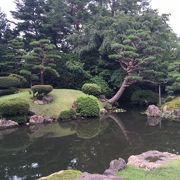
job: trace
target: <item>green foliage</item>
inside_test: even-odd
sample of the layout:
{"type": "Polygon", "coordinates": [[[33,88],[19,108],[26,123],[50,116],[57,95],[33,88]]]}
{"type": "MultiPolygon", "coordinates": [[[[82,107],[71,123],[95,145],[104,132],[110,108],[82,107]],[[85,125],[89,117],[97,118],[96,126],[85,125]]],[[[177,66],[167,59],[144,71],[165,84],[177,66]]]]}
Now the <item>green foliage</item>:
{"type": "Polygon", "coordinates": [[[46,82],[44,81],[51,82],[55,79],[57,80],[59,78],[59,74],[56,69],[56,62],[60,60],[61,58],[58,51],[57,51],[55,46],[47,39],[41,39],[38,41],[33,41],[29,44],[32,46],[33,50],[30,52],[29,52],[25,54],[27,55],[23,56],[24,60],[23,66],[20,72],[24,77],[28,79],[30,83],[34,82],[34,78],[36,75],[36,82],[38,77],[38,79],[42,85],[46,82]]]}
{"type": "Polygon", "coordinates": [[[101,92],[103,95],[107,95],[108,96],[112,94],[112,90],[109,88],[108,84],[102,77],[98,76],[95,76],[90,79],[90,80],[92,83],[99,84],[97,85],[101,87],[101,92]]]}
{"type": "Polygon", "coordinates": [[[180,93],[180,72],[179,74],[180,70],[180,60],[175,60],[174,62],[169,64],[168,69],[168,78],[169,82],[167,87],[166,88],[167,92],[170,94],[176,94],[180,93]]]}
{"type": "Polygon", "coordinates": [[[13,98],[15,99],[7,100],[0,100],[0,114],[4,117],[20,116],[18,115],[22,116],[26,116],[28,114],[29,110],[30,107],[28,102],[26,100],[17,98],[13,98]]]}
{"type": "Polygon", "coordinates": [[[95,96],[99,96],[101,93],[101,87],[98,85],[94,83],[85,83],[82,87],[82,91],[86,94],[95,96]]]}
{"type": "Polygon", "coordinates": [[[158,94],[153,92],[154,91],[148,90],[138,90],[134,92],[131,97],[131,102],[134,104],[138,105],[142,105],[157,104],[158,102],[158,94]]]}
{"type": "Polygon", "coordinates": [[[8,89],[0,89],[0,97],[6,95],[14,94],[17,90],[16,88],[10,88],[8,89]]]}
{"type": "Polygon", "coordinates": [[[16,78],[12,77],[7,76],[9,77],[0,77],[0,88],[4,89],[14,87],[18,87],[20,85],[20,81],[16,78]]]}
{"type": "Polygon", "coordinates": [[[177,98],[174,98],[170,101],[164,104],[165,107],[166,105],[167,109],[168,110],[179,110],[180,108],[180,97],[175,97],[177,98]]]}
{"type": "Polygon", "coordinates": [[[76,112],[74,110],[70,109],[71,110],[66,110],[61,112],[58,118],[58,120],[71,120],[75,118],[76,116],[76,112]]]}
{"type": "Polygon", "coordinates": [[[53,87],[50,85],[35,85],[31,87],[31,91],[33,92],[33,96],[38,98],[42,98],[44,96],[48,94],[52,91],[53,91],[53,87]]]}
{"type": "Polygon", "coordinates": [[[78,114],[79,112],[80,116],[87,117],[97,117],[99,116],[100,108],[98,104],[98,102],[97,98],[93,97],[95,96],[90,96],[86,95],[86,96],[79,97],[76,101],[77,106],[77,110],[76,110],[78,114]]]}

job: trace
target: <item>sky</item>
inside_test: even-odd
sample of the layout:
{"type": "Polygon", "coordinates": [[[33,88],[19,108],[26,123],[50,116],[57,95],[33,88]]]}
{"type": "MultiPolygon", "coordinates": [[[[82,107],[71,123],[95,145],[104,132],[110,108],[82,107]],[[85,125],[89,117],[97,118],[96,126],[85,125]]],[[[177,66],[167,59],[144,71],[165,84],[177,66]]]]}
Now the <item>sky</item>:
{"type": "MultiPolygon", "coordinates": [[[[151,0],[151,5],[153,9],[158,9],[158,10],[160,14],[164,13],[171,14],[170,19],[170,23],[169,23],[174,32],[180,36],[180,2],[179,0],[151,0]]],[[[14,0],[0,0],[0,6],[3,12],[4,11],[6,13],[8,18],[11,19],[12,19],[11,15],[9,11],[14,10],[15,10],[15,7],[14,0]]]]}

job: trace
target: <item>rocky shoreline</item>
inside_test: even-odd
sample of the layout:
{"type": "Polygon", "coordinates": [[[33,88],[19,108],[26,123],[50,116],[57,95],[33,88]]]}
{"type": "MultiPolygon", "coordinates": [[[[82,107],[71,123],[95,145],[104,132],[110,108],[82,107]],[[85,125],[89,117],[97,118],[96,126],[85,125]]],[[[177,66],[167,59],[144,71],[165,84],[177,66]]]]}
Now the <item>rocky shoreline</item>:
{"type": "MultiPolygon", "coordinates": [[[[117,173],[129,167],[139,168],[144,170],[147,171],[151,171],[158,168],[167,166],[170,162],[176,161],[180,161],[180,155],[178,155],[166,152],[162,152],[154,150],[152,151],[148,151],[138,155],[133,155],[129,157],[127,164],[126,163],[122,158],[120,158],[116,160],[111,161],[110,164],[109,168],[105,170],[103,174],[92,174],[85,172],[80,174],[76,179],[79,180],[122,180],[124,179],[118,176],[117,177],[117,173]]],[[[58,177],[60,174],[62,178],[64,173],[68,173],[69,170],[64,170],[59,172],[51,174],[50,176],[40,178],[39,180],[49,180],[54,178],[52,177],[58,177]]],[[[76,170],[70,170],[71,172],[74,171],[76,172],[76,170]]]]}

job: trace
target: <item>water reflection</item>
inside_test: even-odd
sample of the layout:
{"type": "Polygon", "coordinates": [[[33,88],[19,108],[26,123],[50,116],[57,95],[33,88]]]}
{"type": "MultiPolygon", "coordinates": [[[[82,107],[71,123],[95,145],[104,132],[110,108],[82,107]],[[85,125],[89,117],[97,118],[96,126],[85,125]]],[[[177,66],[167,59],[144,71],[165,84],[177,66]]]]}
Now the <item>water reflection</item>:
{"type": "Polygon", "coordinates": [[[161,129],[161,125],[162,119],[161,117],[147,117],[147,125],[152,126],[159,126],[161,129]]]}
{"type": "Polygon", "coordinates": [[[180,147],[179,141],[180,135],[180,124],[168,121],[162,121],[159,119],[146,119],[146,117],[135,112],[126,112],[128,113],[113,114],[106,116],[100,120],[95,119],[91,121],[80,121],[65,123],[57,123],[46,125],[37,126],[4,131],[0,131],[0,179],[12,179],[16,177],[16,179],[36,179],[39,177],[48,175],[59,170],[72,168],[90,172],[103,172],[108,167],[111,160],[121,157],[126,159],[133,154],[138,154],[148,150],[154,150],[167,151],[175,153],[180,153],[180,147]],[[158,127],[161,123],[161,129],[158,127]]]}

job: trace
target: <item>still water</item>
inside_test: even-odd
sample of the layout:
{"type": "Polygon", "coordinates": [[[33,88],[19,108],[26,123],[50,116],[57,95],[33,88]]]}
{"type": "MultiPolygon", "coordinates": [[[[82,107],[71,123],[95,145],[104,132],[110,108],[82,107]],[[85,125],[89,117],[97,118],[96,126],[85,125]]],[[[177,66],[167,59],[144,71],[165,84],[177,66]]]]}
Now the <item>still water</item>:
{"type": "Polygon", "coordinates": [[[138,154],[148,150],[155,150],[166,151],[176,153],[180,153],[180,123],[162,120],[147,120],[147,118],[139,113],[135,112],[126,112],[128,113],[113,114],[100,120],[96,120],[80,122],[58,123],[27,128],[12,129],[3,131],[0,131],[0,180],[7,180],[36,179],[42,176],[46,176],[52,173],[60,170],[72,168],[93,173],[101,173],[108,167],[111,160],[121,157],[127,160],[130,155],[134,154],[138,154]]]}

